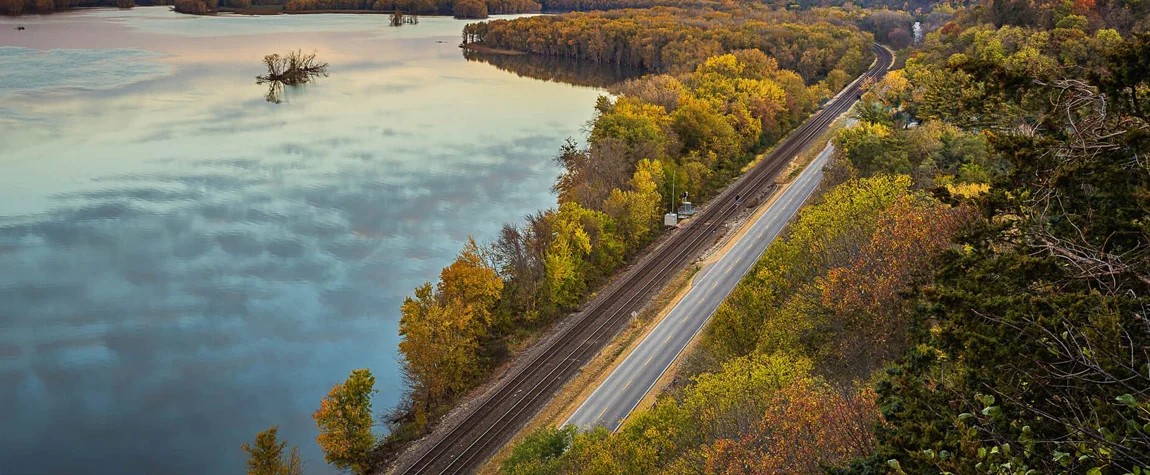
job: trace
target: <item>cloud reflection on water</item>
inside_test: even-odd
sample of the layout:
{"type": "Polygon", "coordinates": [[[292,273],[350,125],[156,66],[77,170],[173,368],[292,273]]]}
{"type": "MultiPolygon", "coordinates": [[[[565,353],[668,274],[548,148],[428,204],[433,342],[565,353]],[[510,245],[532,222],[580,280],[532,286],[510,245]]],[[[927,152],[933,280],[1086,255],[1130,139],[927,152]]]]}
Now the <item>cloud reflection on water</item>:
{"type": "MultiPolygon", "coordinates": [[[[577,134],[598,92],[518,78],[457,56],[387,58],[396,45],[382,39],[371,49],[349,48],[338,55],[359,57],[281,107],[265,103],[248,67],[228,63],[179,66],[180,74],[102,91],[17,93],[0,119],[15,122],[0,135],[0,321],[0,388],[0,414],[9,435],[0,444],[0,465],[5,473],[235,473],[243,468],[239,445],[272,423],[309,458],[309,474],[327,470],[317,452],[310,413],[331,384],[355,367],[371,366],[379,379],[381,411],[396,400],[401,389],[395,354],[399,302],[417,283],[433,278],[469,234],[492,237],[500,224],[555,202],[548,189],[556,171],[549,157],[567,135],[577,134]]],[[[313,30],[316,37],[343,35],[313,30]]]]}

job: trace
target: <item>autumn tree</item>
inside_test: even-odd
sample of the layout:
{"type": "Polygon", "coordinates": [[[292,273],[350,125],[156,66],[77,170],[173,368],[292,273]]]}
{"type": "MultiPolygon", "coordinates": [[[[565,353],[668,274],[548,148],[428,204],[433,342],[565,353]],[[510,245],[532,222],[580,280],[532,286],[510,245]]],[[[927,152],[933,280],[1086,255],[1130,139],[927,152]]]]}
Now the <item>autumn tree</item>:
{"type": "Polygon", "coordinates": [[[403,338],[398,346],[403,356],[404,371],[413,388],[417,425],[424,425],[436,407],[467,386],[474,374],[479,344],[471,330],[470,316],[459,307],[457,302],[443,303],[434,293],[431,284],[427,283],[416,289],[414,298],[406,298],[401,309],[400,334],[403,338]]]}
{"type": "Polygon", "coordinates": [[[320,432],[317,441],[324,454],[325,461],[342,470],[349,470],[357,474],[367,474],[371,469],[371,453],[376,443],[376,437],[372,431],[373,421],[371,398],[376,393],[375,378],[368,369],[355,369],[344,382],[335,384],[321,403],[321,407],[312,415],[320,432]]]}
{"type": "Polygon", "coordinates": [[[504,280],[504,293],[497,316],[501,319],[498,323],[507,333],[518,327],[532,327],[544,317],[541,307],[543,295],[542,288],[544,277],[543,257],[548,240],[551,236],[550,227],[544,213],[539,212],[527,217],[527,221],[524,225],[505,224],[492,246],[493,259],[500,275],[504,280]]]}
{"type": "Polygon", "coordinates": [[[877,217],[889,206],[907,193],[911,180],[905,176],[881,176],[846,183],[827,192],[818,204],[802,210],[785,237],[773,242],[747,276],[715,314],[707,334],[708,346],[724,359],[745,355],[758,349],[769,354],[778,351],[802,351],[803,339],[819,332],[823,323],[818,312],[808,313],[806,305],[816,303],[822,296],[816,281],[829,270],[848,265],[871,238],[877,225],[877,217]]]}
{"type": "Polygon", "coordinates": [[[662,198],[659,192],[663,175],[662,165],[660,161],[642,160],[638,165],[630,184],[629,190],[614,189],[604,203],[604,211],[618,226],[621,234],[629,250],[635,250],[645,243],[659,224],[660,212],[662,198]]]}
{"type": "Polygon", "coordinates": [[[841,332],[829,340],[839,342],[833,350],[841,365],[853,367],[851,373],[862,377],[888,363],[905,350],[908,320],[913,310],[913,301],[906,299],[905,294],[917,284],[925,282],[931,273],[933,260],[950,247],[955,236],[973,221],[972,210],[968,208],[952,208],[920,195],[906,194],[898,198],[875,217],[875,227],[868,240],[846,265],[830,269],[819,281],[821,288],[821,308],[831,313],[831,332],[841,332]]]}
{"type": "Polygon", "coordinates": [[[599,113],[594,121],[590,139],[592,143],[599,143],[607,139],[619,139],[633,157],[652,158],[659,158],[668,153],[668,148],[673,146],[674,139],[668,136],[671,122],[666,110],[661,107],[646,103],[635,98],[625,96],[612,102],[601,99],[599,113]]]}
{"type": "Polygon", "coordinates": [[[656,72],[689,72],[710,57],[740,49],[755,48],[778,60],[780,67],[799,71],[805,80],[816,81],[833,69],[840,68],[850,75],[861,73],[869,62],[871,37],[840,19],[825,21],[821,18],[799,18],[793,13],[754,3],[728,3],[728,4],[657,6],[653,8],[574,14],[547,17],[489,21],[466,26],[464,34],[471,39],[491,46],[547,55],[577,58],[602,63],[622,64],[656,72]]]}
{"type": "Polygon", "coordinates": [[[246,443],[242,445],[241,449],[248,453],[247,468],[247,475],[302,475],[302,463],[297,446],[293,446],[287,454],[283,453],[287,446],[287,442],[279,441],[277,437],[278,425],[257,433],[254,445],[246,443]]]}
{"type": "Polygon", "coordinates": [[[874,402],[874,392],[868,388],[837,390],[819,378],[802,378],[794,381],[772,394],[766,396],[766,408],[751,428],[732,437],[717,439],[707,450],[705,470],[708,474],[821,473],[824,467],[839,466],[855,458],[867,456],[874,450],[876,440],[872,428],[879,422],[880,414],[874,402]]]}
{"type": "Polygon", "coordinates": [[[739,137],[733,126],[723,116],[719,114],[706,102],[694,98],[686,101],[677,108],[673,116],[673,129],[682,141],[685,150],[692,151],[705,158],[703,163],[710,169],[720,157],[724,159],[732,158],[742,149],[739,137]]]}
{"type": "Polygon", "coordinates": [[[598,225],[603,223],[605,217],[600,213],[585,209],[574,203],[562,204],[558,212],[549,215],[550,227],[553,234],[544,257],[545,279],[549,303],[557,308],[569,308],[577,303],[586,291],[589,271],[589,260],[594,250],[593,233],[598,225]],[[588,225],[592,225],[593,229],[588,229],[588,225]]]}
{"type": "Polygon", "coordinates": [[[883,41],[897,49],[905,48],[910,45],[910,38],[909,33],[915,20],[911,14],[905,11],[887,10],[878,10],[870,13],[860,20],[860,25],[864,30],[871,31],[877,40],[883,41]],[[888,41],[894,36],[897,41],[888,41]]]}
{"type": "Polygon", "coordinates": [[[453,14],[455,18],[462,19],[483,19],[488,17],[488,8],[486,2],[482,0],[461,0],[456,2],[453,8],[453,14]]]}
{"type": "Polygon", "coordinates": [[[401,308],[400,333],[403,339],[398,346],[404,358],[404,371],[413,386],[417,425],[422,426],[440,404],[445,403],[468,387],[485,368],[480,351],[481,345],[489,338],[494,322],[494,312],[498,304],[504,283],[491,264],[485,260],[479,247],[471,238],[467,244],[453,263],[442,270],[438,284],[433,288],[429,282],[416,289],[414,298],[406,298],[401,308]]]}
{"type": "Polygon", "coordinates": [[[617,95],[623,95],[640,99],[645,102],[662,107],[666,112],[673,112],[678,106],[679,100],[687,91],[683,84],[672,75],[661,74],[644,76],[640,78],[633,78],[610,86],[610,90],[617,95]]]}
{"type": "Polygon", "coordinates": [[[492,312],[498,303],[503,286],[503,282],[474,239],[470,237],[454,262],[443,269],[436,287],[437,297],[443,302],[469,316],[469,332],[475,339],[483,339],[488,336],[492,323],[492,312]]]}
{"type": "Polygon", "coordinates": [[[590,147],[581,150],[570,138],[562,147],[555,160],[563,169],[552,189],[557,193],[560,203],[574,202],[585,208],[592,209],[599,209],[612,189],[620,187],[626,183],[628,171],[634,164],[632,149],[621,139],[613,137],[603,137],[592,142],[590,147]]]}
{"type": "Polygon", "coordinates": [[[24,0],[0,0],[0,13],[11,15],[20,15],[23,11],[25,4],[24,0]]]}

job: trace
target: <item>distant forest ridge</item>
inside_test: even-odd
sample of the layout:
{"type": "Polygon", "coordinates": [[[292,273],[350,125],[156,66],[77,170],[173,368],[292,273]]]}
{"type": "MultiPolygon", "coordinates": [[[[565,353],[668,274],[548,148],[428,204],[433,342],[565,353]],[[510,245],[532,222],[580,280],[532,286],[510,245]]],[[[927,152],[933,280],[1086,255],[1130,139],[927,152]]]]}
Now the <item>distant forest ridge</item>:
{"type": "MultiPolygon", "coordinates": [[[[448,0],[0,0],[0,14],[12,15],[46,13],[61,10],[85,7],[112,7],[129,8],[136,6],[174,5],[177,11],[194,14],[209,14],[225,9],[251,9],[269,12],[344,11],[400,11],[411,14],[446,15],[459,15],[462,6],[470,13],[466,17],[484,18],[489,14],[553,13],[667,6],[690,7],[701,6],[718,7],[725,4],[758,4],[794,10],[816,7],[842,6],[847,0],[782,0],[742,2],[728,2],[704,0],[448,0]]],[[[880,8],[885,7],[929,12],[936,3],[925,0],[898,1],[894,0],[865,0],[851,3],[864,8],[880,8]]]]}
{"type": "MultiPolygon", "coordinates": [[[[764,6],[777,9],[800,10],[824,7],[856,7],[878,13],[889,10],[890,14],[913,15],[914,19],[929,24],[946,17],[956,8],[976,7],[988,21],[998,27],[1009,25],[1053,29],[1057,20],[1065,16],[1065,10],[1088,12],[1084,17],[1090,28],[1112,28],[1123,34],[1147,30],[1150,26],[1150,2],[1142,0],[1004,0],[934,2],[930,0],[778,0],[756,1],[672,0],[97,0],[0,0],[0,14],[12,15],[44,13],[83,7],[111,7],[130,8],[134,6],[173,5],[177,11],[194,14],[209,14],[221,11],[244,11],[256,13],[400,11],[407,14],[452,15],[461,18],[485,18],[489,15],[509,14],[582,12],[663,7],[698,8],[725,10],[746,5],[764,6]],[[943,11],[935,11],[940,5],[943,11]]],[[[881,41],[889,39],[882,35],[875,35],[881,41]]]]}

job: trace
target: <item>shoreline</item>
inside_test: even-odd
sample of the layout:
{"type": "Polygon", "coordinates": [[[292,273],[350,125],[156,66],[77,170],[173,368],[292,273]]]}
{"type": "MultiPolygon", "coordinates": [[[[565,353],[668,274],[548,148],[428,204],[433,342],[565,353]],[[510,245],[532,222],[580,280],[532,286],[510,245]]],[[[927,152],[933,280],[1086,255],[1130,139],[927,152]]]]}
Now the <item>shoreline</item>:
{"type": "Polygon", "coordinates": [[[526,55],[530,53],[522,51],[498,48],[489,47],[485,45],[475,43],[461,44],[460,48],[481,53],[514,56],[526,55]]]}
{"type": "MultiPolygon", "coordinates": [[[[397,10],[338,9],[306,10],[288,11],[285,5],[254,5],[246,8],[224,7],[219,7],[213,12],[198,14],[175,11],[173,4],[153,4],[151,5],[135,5],[129,8],[121,8],[111,5],[60,7],[48,12],[41,12],[33,11],[16,15],[6,14],[0,14],[0,18],[9,18],[16,19],[26,16],[38,16],[89,10],[102,10],[106,9],[123,10],[130,10],[136,8],[167,7],[176,13],[194,16],[217,16],[221,13],[250,16],[289,15],[332,14],[371,15],[390,15],[397,10]]],[[[492,14],[485,18],[457,18],[449,14],[404,14],[419,17],[448,18],[470,21],[485,21],[511,15],[529,15],[560,14],[568,12],[539,12],[504,13],[492,14]]],[[[510,50],[498,50],[491,47],[489,52],[500,54],[527,54],[510,50]]]]}

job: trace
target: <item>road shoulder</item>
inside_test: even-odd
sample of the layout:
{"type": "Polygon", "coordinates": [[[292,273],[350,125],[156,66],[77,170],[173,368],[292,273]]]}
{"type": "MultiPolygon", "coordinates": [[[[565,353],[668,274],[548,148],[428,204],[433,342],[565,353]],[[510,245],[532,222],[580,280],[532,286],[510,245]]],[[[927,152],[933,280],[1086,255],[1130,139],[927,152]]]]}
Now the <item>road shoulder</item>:
{"type": "MultiPolygon", "coordinates": [[[[791,169],[803,170],[824,150],[834,132],[841,126],[848,111],[834,121],[828,130],[811,147],[796,155],[776,180],[768,195],[757,204],[747,203],[755,207],[744,212],[733,222],[723,238],[680,273],[631,321],[627,328],[614,338],[566,384],[536,416],[478,470],[481,475],[493,475],[498,473],[501,462],[510,455],[512,449],[529,434],[543,427],[557,425],[568,419],[580,406],[663,320],[713,264],[725,255],[786,190],[797,174],[792,174],[791,169]]],[[[696,346],[702,331],[688,343],[682,353],[662,375],[634,410],[640,410],[649,407],[670,383],[674,381],[684,357],[696,346]]]]}

